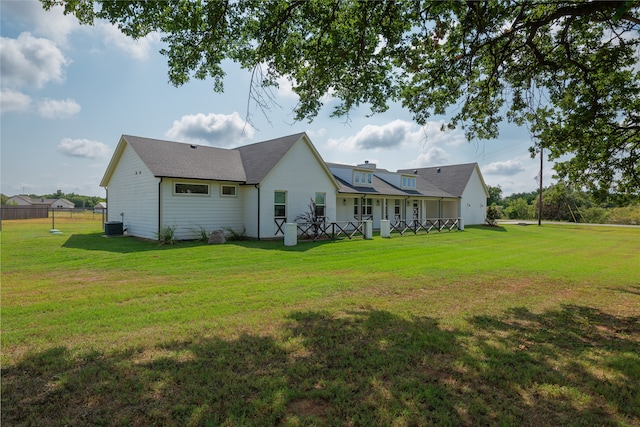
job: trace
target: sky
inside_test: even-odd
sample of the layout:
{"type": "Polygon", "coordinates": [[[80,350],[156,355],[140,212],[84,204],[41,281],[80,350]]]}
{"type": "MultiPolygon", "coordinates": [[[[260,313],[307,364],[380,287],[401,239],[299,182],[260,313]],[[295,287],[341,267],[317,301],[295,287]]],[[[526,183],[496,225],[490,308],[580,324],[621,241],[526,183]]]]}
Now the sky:
{"type": "MultiPolygon", "coordinates": [[[[23,0],[0,0],[0,149],[0,190],[4,195],[67,193],[105,197],[106,192],[99,184],[122,134],[230,148],[306,131],[324,161],[355,165],[367,161],[387,170],[478,162],[487,186],[501,186],[504,195],[537,190],[540,160],[531,158],[528,149],[533,144],[528,129],[505,123],[498,139],[467,142],[461,130],[441,132],[440,127],[447,117],[435,117],[425,126],[416,125],[409,111],[393,103],[387,112],[370,116],[366,106],[351,112],[348,119],[329,117],[337,101],[329,97],[324,99],[324,107],[312,122],[294,122],[292,111],[297,99],[286,80],[272,93],[275,103],[266,114],[249,101],[251,74],[230,61],[225,63],[224,93],[213,92],[213,80],[193,80],[177,88],[169,83],[166,57],[159,53],[163,46],[158,33],[134,42],[106,21],[98,21],[92,26],[79,26],[75,17],[63,15],[59,7],[44,12],[39,1],[23,0]]],[[[545,186],[552,182],[552,164],[545,161],[543,179],[545,186]]]]}

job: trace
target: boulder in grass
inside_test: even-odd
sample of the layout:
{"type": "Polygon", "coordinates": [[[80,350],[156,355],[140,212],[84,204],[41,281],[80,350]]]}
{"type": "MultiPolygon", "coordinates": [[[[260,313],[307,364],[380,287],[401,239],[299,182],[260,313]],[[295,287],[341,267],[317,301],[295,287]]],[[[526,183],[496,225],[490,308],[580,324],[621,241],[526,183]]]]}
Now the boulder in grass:
{"type": "Polygon", "coordinates": [[[226,242],[225,236],[223,230],[216,230],[212,231],[208,241],[209,244],[222,244],[226,242]]]}

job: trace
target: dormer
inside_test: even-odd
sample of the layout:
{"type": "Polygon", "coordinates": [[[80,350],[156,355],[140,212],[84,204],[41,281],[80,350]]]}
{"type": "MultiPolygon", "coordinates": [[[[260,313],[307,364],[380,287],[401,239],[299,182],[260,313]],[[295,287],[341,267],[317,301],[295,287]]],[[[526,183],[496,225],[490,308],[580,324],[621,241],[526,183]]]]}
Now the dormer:
{"type": "Polygon", "coordinates": [[[416,190],[416,175],[401,174],[401,187],[402,189],[411,190],[416,190]]]}
{"type": "Polygon", "coordinates": [[[352,185],[362,187],[372,187],[373,183],[373,174],[372,170],[367,170],[363,168],[354,168],[352,178],[352,185]]]}

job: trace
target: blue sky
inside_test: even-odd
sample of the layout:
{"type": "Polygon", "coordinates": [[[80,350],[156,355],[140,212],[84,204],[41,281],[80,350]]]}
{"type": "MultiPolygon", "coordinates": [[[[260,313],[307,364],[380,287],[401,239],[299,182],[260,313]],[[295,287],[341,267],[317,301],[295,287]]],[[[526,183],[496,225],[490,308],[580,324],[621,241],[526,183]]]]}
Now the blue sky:
{"type": "MultiPolygon", "coordinates": [[[[286,81],[273,94],[276,105],[265,115],[248,100],[251,75],[232,63],[226,64],[225,93],[214,93],[212,81],[194,80],[177,88],[168,83],[166,58],[159,53],[162,43],[156,33],[136,42],[126,38],[114,27],[104,21],[92,26],[80,26],[73,16],[64,16],[59,8],[45,12],[38,1],[1,0],[0,4],[1,34],[0,50],[1,80],[1,192],[10,196],[23,193],[41,195],[61,190],[66,193],[105,196],[105,191],[99,184],[120,136],[125,134],[231,148],[303,131],[307,133],[325,161],[357,165],[366,160],[388,170],[449,164],[478,162],[488,185],[501,185],[504,195],[535,190],[540,160],[530,158],[528,150],[531,140],[527,129],[505,124],[498,140],[466,142],[461,131],[439,131],[443,118],[436,118],[425,127],[414,124],[408,111],[395,104],[387,112],[369,117],[367,107],[351,112],[349,119],[329,117],[336,100],[325,98],[325,106],[313,122],[293,122],[291,111],[297,100],[286,81]],[[248,113],[253,126],[244,123],[248,113]]],[[[552,166],[546,163],[544,177],[545,186],[551,182],[552,166]]]]}

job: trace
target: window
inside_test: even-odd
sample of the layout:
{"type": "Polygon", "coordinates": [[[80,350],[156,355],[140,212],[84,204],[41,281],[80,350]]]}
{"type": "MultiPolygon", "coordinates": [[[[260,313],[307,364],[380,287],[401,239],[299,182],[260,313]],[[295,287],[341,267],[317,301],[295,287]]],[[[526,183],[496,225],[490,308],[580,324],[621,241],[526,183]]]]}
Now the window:
{"type": "Polygon", "coordinates": [[[405,188],[416,188],[416,178],[414,177],[402,176],[402,187],[405,188]]]}
{"type": "Polygon", "coordinates": [[[373,201],[371,198],[367,198],[363,199],[363,215],[371,216],[372,215],[372,211],[373,201]]]}
{"type": "Polygon", "coordinates": [[[316,215],[319,218],[324,218],[325,216],[325,205],[326,193],[315,193],[316,215]]]}
{"type": "MultiPolygon", "coordinates": [[[[372,210],[373,202],[371,198],[363,198],[362,201],[362,215],[365,216],[371,216],[372,214],[372,210]]],[[[354,199],[354,216],[358,216],[359,214],[359,199],[355,198],[357,199],[354,199]]]]}
{"type": "Polygon", "coordinates": [[[175,183],[174,190],[175,194],[188,194],[205,195],[209,195],[209,185],[207,184],[178,183],[175,183]]]}
{"type": "Polygon", "coordinates": [[[234,185],[222,185],[221,188],[221,195],[225,197],[235,197],[237,194],[237,187],[234,185]]]}
{"type": "Polygon", "coordinates": [[[394,214],[397,219],[399,219],[401,216],[401,200],[399,199],[395,199],[394,214]]]}
{"type": "Polygon", "coordinates": [[[356,185],[358,184],[363,185],[370,185],[372,184],[373,172],[357,171],[357,170],[353,172],[353,184],[356,185]]]}
{"type": "Polygon", "coordinates": [[[274,191],[274,218],[286,218],[286,191],[274,191]]]}

